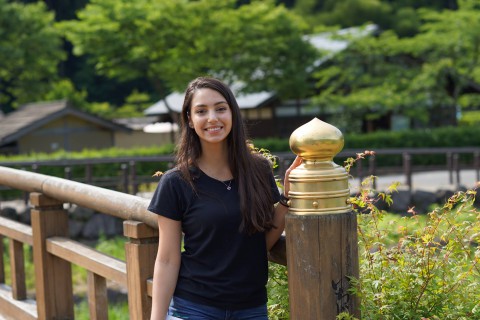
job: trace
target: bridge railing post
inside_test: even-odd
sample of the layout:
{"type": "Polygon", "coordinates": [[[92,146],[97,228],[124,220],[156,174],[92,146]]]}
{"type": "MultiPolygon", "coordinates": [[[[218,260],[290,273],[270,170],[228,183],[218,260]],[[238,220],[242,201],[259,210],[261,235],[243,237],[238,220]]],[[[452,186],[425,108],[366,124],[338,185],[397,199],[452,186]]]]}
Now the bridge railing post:
{"type": "Polygon", "coordinates": [[[0,284],[4,284],[5,282],[5,274],[4,261],[3,254],[4,256],[4,251],[3,240],[4,238],[1,234],[0,236],[0,284]]]}
{"type": "Polygon", "coordinates": [[[73,296],[72,275],[70,263],[49,253],[47,250],[46,240],[50,237],[55,236],[68,237],[68,216],[66,210],[63,209],[63,203],[57,200],[48,197],[40,193],[30,193],[30,202],[33,207],[31,211],[31,220],[33,239],[33,255],[35,267],[35,281],[37,308],[38,318],[47,320],[54,319],[74,319],[73,296]]]}
{"type": "Polygon", "coordinates": [[[290,173],[289,212],[286,217],[286,243],[290,308],[290,319],[295,320],[313,319],[318,320],[331,320],[344,311],[360,318],[359,299],[348,291],[351,287],[350,277],[359,277],[359,264],[357,234],[357,218],[347,201],[349,196],[348,175],[345,169],[332,161],[334,156],[344,147],[343,135],[336,128],[316,118],[293,132],[290,138],[290,149],[303,159],[302,164],[290,173]]]}
{"type": "Polygon", "coordinates": [[[129,311],[131,320],[145,320],[149,319],[151,311],[151,297],[148,295],[147,280],[153,277],[154,265],[158,248],[158,230],[155,229],[142,222],[128,220],[124,222],[124,235],[130,240],[125,244],[127,275],[128,297],[129,311]]]}

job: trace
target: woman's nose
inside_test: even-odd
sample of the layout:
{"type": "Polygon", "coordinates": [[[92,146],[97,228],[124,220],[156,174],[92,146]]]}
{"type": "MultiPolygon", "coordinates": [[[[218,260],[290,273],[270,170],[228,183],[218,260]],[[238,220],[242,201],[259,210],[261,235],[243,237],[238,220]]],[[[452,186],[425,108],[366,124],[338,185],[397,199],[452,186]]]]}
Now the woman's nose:
{"type": "Polygon", "coordinates": [[[208,115],[208,121],[211,122],[216,121],[217,119],[217,115],[215,111],[216,110],[209,110],[208,115]]]}

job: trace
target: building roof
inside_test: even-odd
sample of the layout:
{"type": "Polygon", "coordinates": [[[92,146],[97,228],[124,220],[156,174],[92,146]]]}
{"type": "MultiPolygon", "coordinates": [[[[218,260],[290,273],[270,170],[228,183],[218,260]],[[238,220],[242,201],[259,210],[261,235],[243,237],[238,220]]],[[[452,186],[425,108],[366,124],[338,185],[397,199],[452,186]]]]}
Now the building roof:
{"type": "Polygon", "coordinates": [[[140,131],[144,129],[147,126],[156,122],[157,121],[157,117],[153,116],[148,116],[150,117],[141,117],[121,118],[113,119],[114,122],[125,126],[135,131],[140,131]]]}
{"type": "MultiPolygon", "coordinates": [[[[316,34],[304,36],[304,40],[308,41],[317,49],[327,53],[327,56],[322,58],[315,62],[313,68],[317,67],[331,55],[343,50],[347,48],[351,39],[358,39],[374,32],[378,27],[372,23],[363,27],[353,27],[344,29],[334,32],[324,32],[316,34]]],[[[148,116],[167,114],[171,112],[180,113],[183,105],[184,93],[174,92],[146,109],[143,115],[148,116]]],[[[239,92],[235,96],[241,110],[242,109],[247,109],[258,108],[277,96],[274,92],[262,92],[245,94],[241,93],[241,84],[234,84],[231,88],[234,93],[239,92]]]]}
{"type": "MultiPolygon", "coordinates": [[[[144,115],[148,116],[165,114],[169,114],[171,111],[176,113],[180,113],[183,105],[184,95],[183,93],[174,92],[167,96],[166,98],[159,101],[149,107],[144,111],[144,115]]],[[[264,91],[262,92],[246,94],[241,93],[235,96],[240,109],[247,109],[256,108],[266,103],[276,95],[273,93],[264,91]]]]}
{"type": "Polygon", "coordinates": [[[12,142],[50,122],[66,115],[72,115],[105,128],[112,130],[130,131],[130,129],[122,125],[73,108],[67,100],[59,100],[57,101],[42,102],[25,104],[15,111],[7,114],[2,118],[0,118],[0,146],[12,142]]]}

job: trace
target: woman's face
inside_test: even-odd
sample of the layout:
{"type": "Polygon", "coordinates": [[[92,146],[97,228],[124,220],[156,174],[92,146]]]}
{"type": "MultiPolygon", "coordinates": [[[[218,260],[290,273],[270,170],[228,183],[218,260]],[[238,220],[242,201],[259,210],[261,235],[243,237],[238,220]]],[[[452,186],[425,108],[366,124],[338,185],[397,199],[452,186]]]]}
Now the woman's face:
{"type": "Polygon", "coordinates": [[[231,109],[226,100],[219,92],[208,88],[203,88],[195,90],[191,103],[189,121],[189,126],[194,129],[199,137],[202,144],[209,143],[217,143],[226,142],[226,139],[232,128],[232,114],[231,109]]]}

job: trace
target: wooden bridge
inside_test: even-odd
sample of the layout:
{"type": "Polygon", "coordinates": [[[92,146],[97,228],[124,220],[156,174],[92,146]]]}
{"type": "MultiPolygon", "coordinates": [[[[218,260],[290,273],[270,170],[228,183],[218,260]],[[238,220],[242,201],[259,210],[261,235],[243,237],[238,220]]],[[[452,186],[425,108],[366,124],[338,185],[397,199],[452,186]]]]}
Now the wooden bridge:
{"type": "MultiPolygon", "coordinates": [[[[107,308],[107,279],[127,288],[130,319],[149,319],[152,287],[151,281],[158,243],[157,216],[146,209],[149,201],[136,196],[63,179],[4,167],[0,167],[0,184],[30,193],[31,215],[31,226],[0,217],[0,272],[0,316],[9,319],[74,319],[74,307],[72,281],[72,263],[87,270],[88,290],[88,299],[90,319],[108,319],[107,308]],[[125,245],[126,261],[119,260],[68,238],[68,217],[63,204],[74,204],[116,217],[124,220],[124,235],[128,240],[125,245]],[[4,237],[8,238],[11,272],[11,286],[6,286],[5,281],[3,242],[4,237]],[[25,271],[24,245],[32,246],[35,275],[28,275],[25,271]],[[35,300],[27,298],[26,277],[35,277],[35,300]]],[[[284,241],[280,241],[271,253],[270,260],[286,265],[284,241]]]]}
{"type": "MultiPolygon", "coordinates": [[[[153,270],[158,244],[157,216],[146,209],[150,201],[133,195],[56,177],[0,166],[0,186],[23,191],[29,194],[29,202],[31,206],[31,226],[0,217],[0,282],[0,319],[74,319],[74,308],[72,278],[72,265],[77,265],[87,270],[88,290],[87,295],[90,315],[90,319],[108,319],[107,281],[112,281],[127,288],[130,320],[148,319],[150,314],[153,270]],[[68,216],[64,204],[74,204],[108,215],[123,219],[124,235],[127,239],[125,246],[126,261],[116,259],[73,240],[68,237],[68,216]],[[23,245],[32,246],[34,269],[34,275],[26,274],[23,245]],[[5,284],[4,251],[3,238],[7,238],[9,243],[8,252],[10,259],[10,285],[5,284]],[[35,276],[35,300],[27,297],[26,278],[35,276]]],[[[308,315],[322,312],[322,319],[335,319],[338,303],[333,291],[319,300],[318,294],[310,297],[299,296],[291,297],[291,301],[299,304],[296,312],[302,314],[291,319],[320,319],[308,315]],[[312,303],[315,307],[305,307],[305,303],[312,303]]],[[[344,233],[329,235],[339,241],[323,241],[330,246],[309,246],[318,252],[320,247],[327,254],[337,254],[334,250],[333,243],[346,243],[352,240],[349,235],[356,234],[355,225],[350,225],[344,233]]],[[[269,261],[287,265],[286,240],[282,238],[269,254],[269,261]]],[[[459,168],[454,155],[463,152],[474,154],[474,166],[478,179],[479,161],[479,148],[457,150],[458,153],[447,153],[447,157],[451,157],[449,169],[459,168]]],[[[313,291],[318,290],[318,284],[311,281],[307,275],[300,275],[298,283],[293,283],[289,277],[289,286],[296,288],[296,294],[308,286],[313,291]]],[[[413,171],[409,165],[410,153],[402,153],[403,157],[406,177],[413,171]]],[[[354,298],[349,300],[349,309],[358,315],[358,305],[354,298]]],[[[375,162],[369,161],[369,174],[375,174],[375,162]]],[[[321,243],[321,238],[302,235],[303,240],[313,239],[321,243]]],[[[340,218],[332,218],[329,224],[343,223],[340,218]]],[[[342,279],[347,275],[339,271],[332,270],[340,273],[337,278],[342,279]]],[[[331,290],[331,279],[315,279],[328,282],[331,290]]],[[[310,256],[309,252],[304,252],[304,256],[310,256]]],[[[437,154],[446,150],[436,150],[437,154]]]]}

